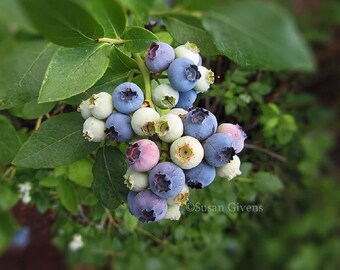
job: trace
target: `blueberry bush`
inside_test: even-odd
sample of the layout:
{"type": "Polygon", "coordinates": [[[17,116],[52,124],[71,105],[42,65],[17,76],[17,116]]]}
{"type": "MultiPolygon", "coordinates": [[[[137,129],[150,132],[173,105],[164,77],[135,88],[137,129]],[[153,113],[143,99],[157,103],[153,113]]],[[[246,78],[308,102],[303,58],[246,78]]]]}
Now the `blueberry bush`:
{"type": "Polygon", "coordinates": [[[316,52],[334,40],[334,27],[340,23],[340,5],[330,0],[319,8],[318,16],[312,16],[308,12],[294,19],[290,1],[253,1],[213,0],[209,1],[111,0],[0,0],[0,103],[0,253],[5,253],[8,248],[29,245],[29,229],[21,227],[12,214],[13,207],[19,205],[33,205],[41,214],[52,213],[58,218],[50,228],[51,243],[58,248],[69,267],[88,266],[100,269],[246,269],[335,269],[339,264],[338,184],[333,177],[337,170],[332,162],[337,108],[326,103],[320,92],[312,91],[324,54],[316,52]]]}

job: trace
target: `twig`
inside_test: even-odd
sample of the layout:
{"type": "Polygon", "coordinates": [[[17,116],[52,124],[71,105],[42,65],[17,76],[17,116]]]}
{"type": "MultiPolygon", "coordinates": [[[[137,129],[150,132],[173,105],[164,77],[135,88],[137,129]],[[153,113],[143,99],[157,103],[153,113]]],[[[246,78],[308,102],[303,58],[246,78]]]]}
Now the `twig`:
{"type": "Polygon", "coordinates": [[[294,72],[296,73],[291,74],[287,80],[283,82],[282,83],[271,95],[266,98],[266,100],[269,104],[269,102],[273,102],[277,100],[280,97],[288,90],[291,85],[291,83],[300,75],[298,72],[294,72]]]}
{"type": "Polygon", "coordinates": [[[148,231],[143,229],[139,227],[137,227],[137,231],[138,231],[151,239],[155,242],[161,245],[165,244],[168,242],[165,240],[160,239],[148,231]]]}
{"type": "Polygon", "coordinates": [[[283,162],[288,162],[287,158],[272,151],[253,144],[250,144],[246,143],[245,146],[245,148],[252,149],[254,149],[265,153],[272,157],[277,159],[283,162]]]}
{"type": "Polygon", "coordinates": [[[106,207],[105,209],[106,213],[109,219],[111,225],[117,229],[119,229],[119,224],[115,221],[110,212],[106,207]]]}
{"type": "Polygon", "coordinates": [[[38,130],[42,122],[43,116],[41,116],[37,119],[34,130],[36,130],[34,131],[38,130]]]}

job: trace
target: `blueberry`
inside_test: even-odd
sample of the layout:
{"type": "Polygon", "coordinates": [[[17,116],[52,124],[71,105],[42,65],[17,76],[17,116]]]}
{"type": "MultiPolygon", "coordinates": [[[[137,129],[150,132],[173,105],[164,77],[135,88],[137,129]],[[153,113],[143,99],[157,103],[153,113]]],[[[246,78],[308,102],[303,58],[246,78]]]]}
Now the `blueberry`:
{"type": "Polygon", "coordinates": [[[186,44],[182,45],[179,46],[175,48],[175,52],[176,58],[184,57],[190,59],[196,65],[198,65],[200,62],[201,58],[199,52],[200,51],[199,49],[194,43],[186,42],[186,44]]]}
{"type": "Polygon", "coordinates": [[[170,85],[166,84],[159,84],[152,92],[152,99],[156,106],[162,109],[168,109],[172,108],[177,104],[179,97],[179,92],[173,89],[170,85]]]}
{"type": "Polygon", "coordinates": [[[174,114],[167,114],[162,116],[156,124],[155,126],[155,130],[158,136],[161,140],[165,142],[170,143],[181,137],[183,133],[183,125],[182,121],[180,117],[174,114]]]}
{"type": "Polygon", "coordinates": [[[169,67],[170,63],[175,59],[175,53],[173,48],[169,45],[165,43],[161,42],[155,42],[157,43],[152,43],[146,54],[145,58],[145,62],[148,69],[153,72],[158,73],[159,73],[165,70],[169,67]]]}
{"type": "Polygon", "coordinates": [[[165,213],[164,219],[175,220],[179,220],[181,216],[180,207],[179,205],[168,205],[168,208],[166,214],[165,213]]]}
{"type": "Polygon", "coordinates": [[[244,141],[247,137],[247,136],[240,125],[236,124],[234,125],[230,123],[224,123],[220,125],[219,124],[217,131],[219,133],[227,134],[228,135],[232,138],[233,142],[233,146],[235,150],[236,154],[237,153],[241,152],[244,146],[244,141]]]}
{"type": "Polygon", "coordinates": [[[182,57],[184,58],[178,58],[173,61],[170,65],[168,71],[168,79],[170,83],[173,88],[180,92],[185,92],[190,90],[194,88],[197,83],[197,82],[201,75],[200,74],[198,70],[198,68],[190,59],[186,58],[182,57]]]}
{"type": "Polygon", "coordinates": [[[189,136],[185,136],[180,138],[173,142],[170,148],[170,152],[171,160],[177,165],[183,169],[190,169],[197,166],[202,160],[204,155],[204,151],[202,146],[198,140],[189,136]]]}
{"type": "Polygon", "coordinates": [[[143,190],[147,188],[148,186],[148,177],[147,173],[138,172],[136,171],[131,167],[129,167],[124,176],[124,183],[130,190],[138,192],[143,190]]]}
{"type": "Polygon", "coordinates": [[[240,167],[241,163],[239,157],[236,155],[234,155],[231,161],[225,165],[221,167],[217,168],[217,175],[221,177],[226,178],[229,180],[231,180],[236,177],[236,176],[241,175],[240,167]]]}
{"type": "Polygon", "coordinates": [[[202,161],[199,165],[189,170],[184,170],[187,185],[192,188],[201,189],[209,185],[214,181],[216,174],[216,169],[212,166],[211,166],[204,161],[202,161]]]}
{"type": "Polygon", "coordinates": [[[216,133],[209,137],[205,142],[203,146],[204,148],[204,153],[205,153],[204,157],[208,164],[215,167],[221,167],[227,164],[232,158],[235,154],[231,137],[227,135],[219,133],[216,133]]]}
{"type": "Polygon", "coordinates": [[[177,205],[182,206],[186,205],[189,198],[189,189],[187,185],[188,184],[185,184],[182,189],[180,193],[176,196],[171,198],[168,198],[167,201],[168,206],[177,205]]]}
{"type": "Polygon", "coordinates": [[[86,120],[88,118],[92,116],[89,106],[90,106],[90,99],[88,99],[86,100],[81,102],[77,109],[78,112],[80,112],[82,117],[86,120]]]}
{"type": "Polygon", "coordinates": [[[184,118],[184,116],[189,112],[181,108],[175,108],[171,110],[170,109],[169,114],[174,114],[178,116],[182,119],[184,118]]]}
{"type": "Polygon", "coordinates": [[[159,150],[157,146],[153,141],[146,139],[141,139],[131,144],[128,148],[126,154],[129,163],[134,170],[140,172],[145,172],[150,170],[157,164],[159,160],[160,154],[159,150]]]}
{"type": "Polygon", "coordinates": [[[127,197],[127,202],[128,208],[131,214],[134,215],[136,214],[135,206],[134,202],[135,198],[138,193],[139,192],[137,192],[130,190],[127,197]]]}
{"type": "Polygon", "coordinates": [[[203,66],[198,66],[198,69],[201,75],[201,76],[196,85],[194,89],[199,93],[201,93],[205,92],[210,88],[211,84],[213,84],[215,79],[213,71],[209,70],[203,66]]]}
{"type": "Polygon", "coordinates": [[[127,142],[131,140],[134,134],[131,125],[131,118],[127,115],[120,113],[113,113],[107,118],[106,122],[106,126],[105,133],[107,138],[112,141],[119,142],[127,142]]]}
{"type": "Polygon", "coordinates": [[[151,136],[155,134],[155,125],[158,121],[160,117],[160,116],[157,111],[151,108],[140,108],[133,114],[131,124],[134,131],[137,135],[142,136],[151,136]]]}
{"type": "Polygon", "coordinates": [[[104,119],[106,118],[112,113],[113,109],[112,99],[111,95],[105,92],[100,92],[100,93],[92,95],[89,101],[89,108],[91,113],[95,118],[100,119],[104,119]]]}
{"type": "Polygon", "coordinates": [[[151,189],[154,193],[160,197],[165,198],[169,198],[177,196],[181,191],[185,183],[185,178],[183,170],[179,167],[171,162],[161,162],[154,167],[150,172],[149,177],[149,184],[151,189]]]}
{"type": "Polygon", "coordinates": [[[96,142],[100,142],[104,140],[105,138],[105,122],[102,121],[93,117],[90,117],[86,119],[83,125],[83,137],[89,141],[96,142]]]}
{"type": "Polygon", "coordinates": [[[188,110],[192,108],[195,101],[197,97],[197,92],[194,90],[190,90],[186,92],[180,92],[179,95],[179,99],[175,107],[178,108],[183,108],[184,110],[188,110]]]}
{"type": "Polygon", "coordinates": [[[217,120],[215,116],[209,111],[203,108],[195,108],[195,109],[191,111],[187,114],[185,116],[183,119],[184,129],[184,134],[190,136],[194,137],[200,141],[207,139],[210,136],[216,132],[217,126],[217,120]]]}
{"type": "Polygon", "coordinates": [[[144,95],[141,89],[135,84],[131,82],[126,82],[117,86],[114,90],[112,96],[113,102],[115,109],[122,113],[127,114],[135,112],[136,110],[140,108],[144,101],[144,95]]]}
{"type": "Polygon", "coordinates": [[[144,223],[149,223],[161,220],[165,215],[167,211],[167,204],[165,199],[155,195],[152,191],[148,190],[143,190],[137,194],[134,198],[131,203],[132,214],[140,221],[144,223]]]}

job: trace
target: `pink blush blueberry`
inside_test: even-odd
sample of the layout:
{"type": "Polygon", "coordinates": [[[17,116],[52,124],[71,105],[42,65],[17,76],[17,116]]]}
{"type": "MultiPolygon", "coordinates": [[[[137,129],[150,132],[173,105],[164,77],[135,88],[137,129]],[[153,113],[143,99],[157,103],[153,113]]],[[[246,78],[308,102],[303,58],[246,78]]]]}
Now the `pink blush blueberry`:
{"type": "Polygon", "coordinates": [[[247,137],[246,133],[243,131],[241,126],[237,124],[225,123],[218,125],[218,127],[217,132],[229,135],[232,138],[233,142],[233,146],[235,150],[235,153],[237,153],[241,152],[244,147],[244,141],[247,137]]]}

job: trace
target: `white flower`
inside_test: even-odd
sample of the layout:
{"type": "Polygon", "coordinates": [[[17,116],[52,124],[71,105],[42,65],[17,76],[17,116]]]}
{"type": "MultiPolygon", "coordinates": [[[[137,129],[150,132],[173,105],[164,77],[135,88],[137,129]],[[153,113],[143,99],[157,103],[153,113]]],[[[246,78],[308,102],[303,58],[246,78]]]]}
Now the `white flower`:
{"type": "Polygon", "coordinates": [[[19,197],[22,201],[24,204],[28,204],[31,200],[30,192],[32,188],[32,184],[29,182],[24,182],[26,183],[18,184],[19,197]]]}
{"type": "Polygon", "coordinates": [[[84,243],[83,244],[82,236],[79,234],[75,234],[74,236],[73,234],[73,238],[72,240],[69,244],[69,249],[72,251],[76,251],[83,247],[84,243]]]}

